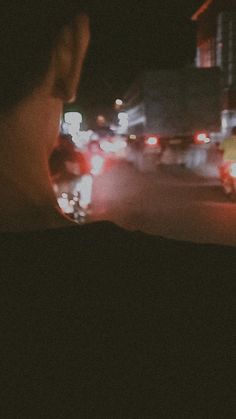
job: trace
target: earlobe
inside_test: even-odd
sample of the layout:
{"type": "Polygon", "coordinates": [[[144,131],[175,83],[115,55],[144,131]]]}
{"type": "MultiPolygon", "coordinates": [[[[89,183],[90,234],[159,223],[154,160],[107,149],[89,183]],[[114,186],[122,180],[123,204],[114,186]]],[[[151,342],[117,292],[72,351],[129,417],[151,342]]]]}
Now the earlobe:
{"type": "Polygon", "coordinates": [[[59,98],[65,103],[73,103],[76,99],[76,93],[73,88],[73,93],[71,90],[69,84],[64,79],[60,78],[59,78],[55,80],[54,89],[54,96],[59,98]]]}
{"type": "Polygon", "coordinates": [[[89,21],[87,15],[80,15],[76,17],[71,25],[64,28],[59,38],[55,53],[54,62],[55,67],[54,92],[54,96],[58,97],[65,103],[70,103],[75,101],[81,72],[84,59],[87,49],[89,41],[89,21]]]}

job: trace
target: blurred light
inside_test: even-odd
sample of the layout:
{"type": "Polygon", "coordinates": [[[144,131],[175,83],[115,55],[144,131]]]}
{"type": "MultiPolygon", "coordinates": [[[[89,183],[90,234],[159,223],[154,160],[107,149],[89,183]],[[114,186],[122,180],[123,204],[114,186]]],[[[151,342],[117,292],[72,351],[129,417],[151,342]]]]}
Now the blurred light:
{"type": "Polygon", "coordinates": [[[157,137],[151,137],[147,138],[145,142],[147,142],[145,143],[152,146],[157,145],[158,141],[157,137]]]}
{"type": "Polygon", "coordinates": [[[99,140],[99,135],[97,133],[93,132],[90,139],[92,142],[94,140],[95,141],[99,140]]]}
{"type": "Polygon", "coordinates": [[[144,125],[146,122],[146,117],[144,115],[140,115],[142,116],[139,116],[135,118],[129,118],[129,125],[130,129],[132,127],[134,127],[138,125],[142,125],[140,124],[144,125]]]}
{"type": "Polygon", "coordinates": [[[77,136],[80,130],[80,127],[83,120],[81,113],[77,112],[66,112],[64,116],[65,123],[67,132],[71,135],[73,140],[76,139],[77,136]]]}
{"type": "Polygon", "coordinates": [[[230,173],[232,177],[236,177],[236,163],[232,163],[230,166],[230,173]]]}
{"type": "Polygon", "coordinates": [[[128,119],[128,114],[124,112],[120,112],[118,115],[119,120],[122,121],[127,121],[128,119]]]}
{"type": "Polygon", "coordinates": [[[223,115],[222,120],[222,128],[225,129],[226,129],[228,125],[227,118],[226,119],[225,115],[223,115]]]}
{"type": "Polygon", "coordinates": [[[100,148],[106,153],[115,153],[120,151],[121,150],[126,148],[127,147],[127,143],[125,140],[121,139],[117,139],[116,141],[112,142],[107,141],[105,140],[100,142],[100,148]]]}
{"type": "Polygon", "coordinates": [[[83,120],[82,117],[81,113],[77,112],[68,112],[64,114],[64,119],[66,123],[76,127],[81,124],[83,120]]]}
{"type": "Polygon", "coordinates": [[[113,144],[111,142],[104,140],[100,142],[100,146],[101,150],[102,150],[106,153],[114,152],[113,151],[113,144]]]}
{"type": "MultiPolygon", "coordinates": [[[[59,206],[64,212],[70,214],[68,213],[73,213],[73,206],[69,203],[68,199],[62,196],[57,199],[57,201],[59,206]]],[[[66,194],[61,194],[64,195],[68,195],[66,194]]]]}
{"type": "Polygon", "coordinates": [[[100,126],[104,126],[106,124],[106,120],[104,116],[102,115],[98,115],[96,119],[97,124],[100,126]]]}
{"type": "Polygon", "coordinates": [[[117,152],[121,150],[126,148],[127,146],[127,144],[125,140],[117,140],[117,141],[113,143],[113,148],[114,152],[117,152]]]}
{"type": "Polygon", "coordinates": [[[103,157],[98,155],[96,155],[91,158],[91,164],[92,168],[91,170],[91,174],[96,175],[97,175],[101,172],[105,161],[103,157]]]}
{"type": "Polygon", "coordinates": [[[132,140],[136,140],[137,138],[137,136],[133,134],[132,134],[128,137],[132,140]]]}
{"type": "Polygon", "coordinates": [[[65,122],[62,122],[61,125],[62,132],[65,134],[69,134],[69,124],[65,122]]]}
{"type": "Polygon", "coordinates": [[[197,135],[197,139],[200,141],[205,141],[206,139],[206,134],[204,133],[199,134],[197,135]]]}
{"type": "Polygon", "coordinates": [[[55,183],[53,183],[53,189],[56,195],[58,194],[59,188],[57,184],[55,183]]]}
{"type": "Polygon", "coordinates": [[[93,132],[92,130],[88,130],[86,131],[80,131],[76,137],[72,139],[74,140],[73,141],[77,147],[82,149],[83,148],[87,145],[92,138],[93,132]]]}
{"type": "Polygon", "coordinates": [[[77,193],[79,190],[80,196],[79,203],[81,207],[85,209],[91,204],[92,198],[92,192],[93,180],[91,175],[83,175],[77,183],[76,186],[77,193]]]}
{"type": "Polygon", "coordinates": [[[127,112],[127,113],[129,116],[129,118],[135,117],[135,118],[139,117],[139,116],[144,114],[144,108],[143,104],[138,104],[140,105],[133,106],[133,107],[128,109],[127,112]]]}
{"type": "Polygon", "coordinates": [[[210,138],[208,137],[206,133],[200,133],[198,134],[197,134],[195,138],[196,140],[196,142],[201,143],[208,143],[210,142],[210,138]]]}
{"type": "Polygon", "coordinates": [[[120,112],[119,114],[118,112],[119,125],[119,129],[116,132],[121,134],[126,132],[128,128],[129,124],[129,118],[128,114],[124,112],[120,112]]]}
{"type": "Polygon", "coordinates": [[[115,104],[118,106],[122,106],[123,105],[123,101],[120,99],[116,99],[115,104]]]}

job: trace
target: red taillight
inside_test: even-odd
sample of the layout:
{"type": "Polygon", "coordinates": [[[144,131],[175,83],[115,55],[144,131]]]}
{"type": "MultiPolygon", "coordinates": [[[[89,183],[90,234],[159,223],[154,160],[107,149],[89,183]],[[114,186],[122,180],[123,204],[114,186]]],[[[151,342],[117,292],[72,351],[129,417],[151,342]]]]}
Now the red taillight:
{"type": "Polygon", "coordinates": [[[150,146],[154,146],[158,145],[159,141],[158,137],[152,136],[148,137],[147,137],[145,141],[146,144],[150,146]]]}
{"type": "Polygon", "coordinates": [[[206,133],[202,132],[203,133],[197,133],[195,136],[195,143],[200,144],[206,144],[210,142],[210,139],[206,133]]]}

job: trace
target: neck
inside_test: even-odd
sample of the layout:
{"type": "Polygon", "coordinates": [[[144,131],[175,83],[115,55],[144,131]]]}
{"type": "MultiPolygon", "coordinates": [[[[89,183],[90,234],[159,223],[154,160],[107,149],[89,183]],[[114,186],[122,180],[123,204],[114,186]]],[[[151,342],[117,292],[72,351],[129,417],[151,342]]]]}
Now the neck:
{"type": "Polygon", "coordinates": [[[62,109],[62,104],[57,100],[53,98],[44,98],[41,93],[41,98],[36,95],[27,100],[17,108],[8,116],[0,119],[1,144],[0,163],[0,230],[13,231],[52,228],[71,224],[70,220],[63,216],[57,204],[57,201],[51,183],[48,165],[48,160],[58,136],[59,130],[59,122],[62,109]]]}

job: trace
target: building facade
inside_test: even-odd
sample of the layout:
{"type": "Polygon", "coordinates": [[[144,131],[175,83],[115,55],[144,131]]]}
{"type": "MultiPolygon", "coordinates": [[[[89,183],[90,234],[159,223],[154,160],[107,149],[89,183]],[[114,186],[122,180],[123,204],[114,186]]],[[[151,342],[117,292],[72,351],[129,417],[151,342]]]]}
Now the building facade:
{"type": "Polygon", "coordinates": [[[222,74],[222,133],[224,137],[230,133],[232,126],[236,126],[236,0],[206,0],[202,5],[195,13],[191,19],[197,23],[197,43],[196,66],[200,68],[220,67],[222,74]]]}

